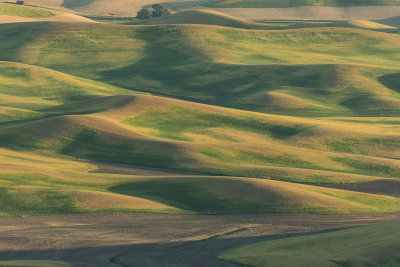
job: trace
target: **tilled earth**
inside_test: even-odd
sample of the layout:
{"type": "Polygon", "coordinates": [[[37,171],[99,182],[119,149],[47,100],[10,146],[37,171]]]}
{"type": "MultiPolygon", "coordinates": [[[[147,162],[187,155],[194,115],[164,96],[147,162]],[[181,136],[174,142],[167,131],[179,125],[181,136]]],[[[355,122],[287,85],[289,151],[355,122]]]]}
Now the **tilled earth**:
{"type": "Polygon", "coordinates": [[[215,259],[215,255],[228,249],[256,242],[324,231],[333,231],[338,229],[400,219],[400,212],[388,214],[326,215],[294,214],[248,214],[226,215],[183,215],[161,214],[119,213],[102,213],[29,217],[9,218],[0,218],[0,260],[55,260],[69,262],[77,266],[238,266],[215,259]]]}

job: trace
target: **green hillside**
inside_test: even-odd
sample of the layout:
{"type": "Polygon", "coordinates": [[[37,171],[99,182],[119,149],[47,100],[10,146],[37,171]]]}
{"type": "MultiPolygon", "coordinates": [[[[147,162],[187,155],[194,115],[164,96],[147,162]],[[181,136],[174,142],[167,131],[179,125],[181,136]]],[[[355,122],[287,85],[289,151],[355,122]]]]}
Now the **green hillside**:
{"type": "Polygon", "coordinates": [[[400,246],[398,229],[400,225],[398,222],[395,222],[355,228],[319,234],[312,234],[304,236],[286,238],[249,245],[222,253],[219,258],[241,264],[252,266],[287,266],[291,265],[302,266],[396,266],[400,265],[400,254],[398,248],[400,246]]]}
{"type": "Polygon", "coordinates": [[[37,65],[129,89],[161,94],[210,104],[270,113],[311,116],[344,115],[348,116],[373,115],[379,110],[380,114],[394,116],[399,114],[399,95],[391,80],[399,70],[399,50],[397,45],[400,36],[389,34],[353,29],[332,28],[262,31],[231,29],[215,26],[179,25],[143,27],[137,26],[118,26],[98,24],[48,23],[37,23],[30,25],[0,25],[0,35],[7,36],[13,32],[20,32],[19,38],[11,39],[1,43],[0,59],[37,65]]]}
{"type": "Polygon", "coordinates": [[[45,22],[0,24],[0,125],[0,204],[0,216],[15,216],[107,211],[122,211],[203,214],[215,214],[245,212],[307,212],[327,214],[334,213],[387,212],[400,210],[400,199],[378,188],[371,194],[360,189],[348,190],[326,188],[326,184],[339,186],[349,184],[397,182],[400,175],[400,140],[399,136],[400,92],[398,80],[400,71],[399,35],[355,28],[381,27],[365,21],[339,24],[307,27],[265,30],[268,25],[241,20],[211,11],[194,11],[150,21],[161,25],[114,25],[99,23],[45,22]],[[135,175],[123,172],[102,173],[101,163],[115,169],[121,164],[142,170],[145,174],[135,175]],[[217,25],[188,25],[193,14],[198,20],[194,23],[206,23],[204,18],[217,25]]]}
{"type": "Polygon", "coordinates": [[[197,24],[214,25],[230,27],[236,28],[253,29],[268,29],[272,26],[268,26],[262,23],[258,23],[251,21],[237,18],[218,11],[213,10],[209,9],[197,9],[193,10],[184,11],[172,14],[172,15],[155,18],[148,19],[135,22],[136,25],[151,25],[174,24],[197,24]]]}
{"type": "Polygon", "coordinates": [[[283,8],[287,7],[308,6],[330,6],[337,7],[360,6],[395,6],[400,5],[400,0],[223,0],[210,3],[205,5],[209,7],[240,8],[283,8]]]}
{"type": "Polygon", "coordinates": [[[26,6],[19,5],[6,3],[0,3],[0,15],[5,15],[21,17],[34,18],[50,17],[62,12],[59,11],[41,8],[38,7],[26,6]]]}
{"type": "Polygon", "coordinates": [[[381,158],[389,156],[397,158],[396,140],[393,136],[397,131],[397,120],[393,119],[372,121],[336,119],[308,119],[246,112],[147,95],[138,95],[126,90],[19,63],[3,62],[1,81],[6,119],[0,125],[0,142],[3,160],[7,167],[0,174],[3,201],[10,203],[1,210],[3,215],[70,213],[85,211],[110,210],[200,213],[251,212],[307,212],[328,213],[377,212],[399,210],[400,206],[397,198],[323,188],[316,186],[302,186],[264,180],[269,179],[313,184],[326,183],[357,183],[398,177],[400,166],[396,160],[381,158]],[[201,176],[170,178],[150,177],[144,178],[116,175],[91,174],[87,171],[96,169],[95,165],[79,163],[75,160],[84,161],[122,162],[138,165],[178,169],[203,173],[263,178],[262,180],[243,178],[213,178],[201,176]],[[37,115],[21,117],[10,115],[16,109],[37,115]],[[181,186],[183,192],[193,192],[188,195],[175,195],[174,189],[181,186]],[[236,193],[241,191],[243,203],[236,202],[236,193]],[[105,200],[99,204],[94,200],[100,197],[105,200]],[[286,194],[290,194],[292,200],[288,202],[286,194]],[[363,137],[354,142],[354,136],[363,137]],[[161,189],[156,189],[155,184],[162,185],[161,189]]]}

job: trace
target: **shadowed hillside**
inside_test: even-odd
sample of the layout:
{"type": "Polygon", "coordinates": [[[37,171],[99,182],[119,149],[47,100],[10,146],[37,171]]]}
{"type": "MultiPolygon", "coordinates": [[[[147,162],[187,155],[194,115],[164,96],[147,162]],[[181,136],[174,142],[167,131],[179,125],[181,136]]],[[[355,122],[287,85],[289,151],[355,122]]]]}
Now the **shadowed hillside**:
{"type": "Polygon", "coordinates": [[[360,227],[327,233],[313,234],[253,244],[222,253],[219,258],[240,264],[244,264],[254,266],[269,266],[277,264],[305,266],[316,265],[323,266],[334,265],[389,266],[395,266],[399,264],[399,253],[397,249],[399,245],[397,228],[400,226],[398,222],[387,223],[364,227],[360,227]],[[282,259],[281,253],[287,253],[290,251],[289,256],[282,259]]]}
{"type": "Polygon", "coordinates": [[[400,1],[396,0],[321,0],[259,0],[224,0],[213,3],[207,4],[207,6],[214,7],[224,7],[247,8],[282,8],[286,7],[309,6],[332,6],[336,7],[357,6],[385,6],[383,5],[393,6],[400,5],[400,1]]]}
{"type": "Polygon", "coordinates": [[[303,29],[279,31],[259,31],[232,29],[214,26],[180,25],[143,27],[139,26],[118,26],[94,24],[46,23],[28,25],[5,25],[0,27],[0,32],[4,35],[17,31],[21,32],[20,38],[1,43],[2,51],[15,51],[11,53],[0,52],[0,59],[24,62],[54,69],[78,76],[105,82],[120,87],[182,98],[212,104],[263,112],[308,116],[343,115],[373,115],[378,109],[381,115],[399,115],[399,97],[397,93],[379,82],[382,76],[391,77],[398,72],[398,35],[351,29],[335,28],[303,29]],[[331,48],[325,49],[329,43],[331,48]]]}
{"type": "Polygon", "coordinates": [[[264,30],[271,25],[240,20],[214,11],[190,11],[148,22],[154,26],[136,25],[124,26],[99,23],[69,23],[53,22],[13,23],[0,25],[0,106],[0,187],[1,215],[10,216],[106,211],[123,211],[179,213],[296,212],[331,213],[387,212],[400,210],[399,198],[382,189],[367,193],[357,189],[361,183],[396,184],[400,171],[399,129],[400,99],[398,84],[400,70],[399,35],[355,28],[377,29],[384,26],[366,21],[355,21],[342,23],[326,22],[320,27],[314,22],[288,26],[284,29],[264,30]],[[180,24],[189,23],[213,23],[218,25],[180,24]]]}

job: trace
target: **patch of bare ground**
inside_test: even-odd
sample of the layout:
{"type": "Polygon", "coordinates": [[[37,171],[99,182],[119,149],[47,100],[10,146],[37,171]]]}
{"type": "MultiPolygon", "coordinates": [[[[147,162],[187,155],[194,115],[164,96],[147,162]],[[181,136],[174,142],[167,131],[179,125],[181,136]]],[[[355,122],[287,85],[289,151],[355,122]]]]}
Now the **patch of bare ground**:
{"type": "Polygon", "coordinates": [[[208,174],[199,173],[188,171],[173,169],[162,168],[152,167],[141,166],[129,164],[114,162],[90,162],[98,168],[90,172],[97,173],[122,174],[127,175],[132,175],[155,176],[164,176],[189,175],[187,174],[194,175],[196,174],[201,175],[206,175],[208,174]]]}
{"type": "Polygon", "coordinates": [[[367,20],[381,20],[393,17],[399,16],[400,12],[400,6],[373,6],[351,7],[334,7],[312,6],[307,6],[303,7],[279,8],[217,8],[215,9],[224,13],[244,19],[255,20],[356,20],[360,19],[367,20]]]}
{"type": "Polygon", "coordinates": [[[363,183],[351,184],[319,184],[319,186],[340,189],[367,193],[384,195],[398,197],[400,197],[400,180],[390,179],[383,179],[363,183]]]}
{"type": "Polygon", "coordinates": [[[94,23],[96,22],[92,20],[84,17],[69,13],[61,13],[63,14],[58,14],[54,16],[50,17],[33,18],[23,17],[12,16],[4,15],[0,15],[0,24],[3,23],[11,23],[32,22],[47,21],[68,22],[90,22],[94,23]]]}
{"type": "MultiPolygon", "coordinates": [[[[104,16],[107,16],[111,14],[117,16],[127,16],[134,17],[141,8],[158,3],[165,3],[170,8],[174,10],[179,10],[185,8],[191,8],[203,3],[213,2],[217,0],[184,1],[179,0],[30,0],[31,5],[71,12],[81,14],[104,16]]],[[[8,1],[0,0],[0,2],[10,2],[8,1]]]]}
{"type": "Polygon", "coordinates": [[[270,240],[314,232],[335,230],[346,227],[350,227],[400,219],[400,213],[336,215],[286,214],[248,214],[226,215],[183,215],[161,214],[119,213],[94,213],[86,214],[11,218],[0,218],[0,260],[37,260],[41,259],[71,262],[76,266],[237,266],[217,260],[214,256],[224,250],[259,241],[270,240]]]}

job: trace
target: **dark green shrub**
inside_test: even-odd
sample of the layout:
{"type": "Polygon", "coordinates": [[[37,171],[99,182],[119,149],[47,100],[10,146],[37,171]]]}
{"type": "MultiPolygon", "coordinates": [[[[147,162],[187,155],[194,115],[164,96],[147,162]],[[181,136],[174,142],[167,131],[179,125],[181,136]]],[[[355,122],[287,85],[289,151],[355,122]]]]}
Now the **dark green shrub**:
{"type": "Polygon", "coordinates": [[[141,19],[147,19],[151,17],[152,17],[152,13],[153,13],[152,9],[146,8],[144,8],[140,10],[137,14],[136,18],[141,19]]]}

